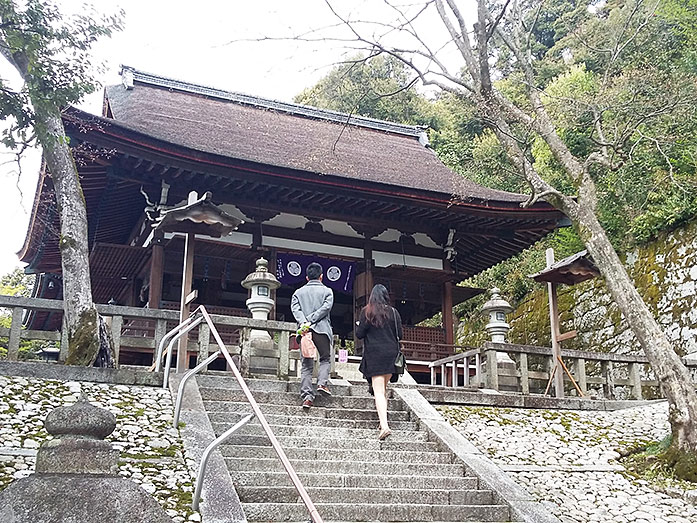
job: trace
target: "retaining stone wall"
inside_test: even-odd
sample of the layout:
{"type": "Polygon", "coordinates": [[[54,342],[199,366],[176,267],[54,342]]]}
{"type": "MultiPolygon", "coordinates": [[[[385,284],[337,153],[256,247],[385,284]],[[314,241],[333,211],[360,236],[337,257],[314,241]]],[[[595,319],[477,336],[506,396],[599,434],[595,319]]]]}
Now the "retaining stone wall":
{"type": "MultiPolygon", "coordinates": [[[[637,248],[623,257],[629,273],[642,296],[679,354],[683,355],[697,351],[697,221],[670,233],[664,234],[651,244],[637,248]]],[[[604,286],[603,279],[596,279],[573,286],[560,286],[558,292],[562,332],[577,329],[578,337],[563,343],[564,348],[625,354],[642,353],[639,345],[604,286]]],[[[511,327],[508,342],[550,346],[549,317],[546,288],[541,285],[539,290],[508,316],[511,327]]]]}

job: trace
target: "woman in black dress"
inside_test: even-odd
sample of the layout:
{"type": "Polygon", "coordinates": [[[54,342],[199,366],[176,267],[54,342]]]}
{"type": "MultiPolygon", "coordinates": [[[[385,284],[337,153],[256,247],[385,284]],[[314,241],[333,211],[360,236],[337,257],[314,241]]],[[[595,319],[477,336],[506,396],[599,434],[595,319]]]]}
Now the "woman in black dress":
{"type": "Polygon", "coordinates": [[[399,340],[402,336],[402,327],[400,314],[390,305],[388,292],[384,285],[378,284],[373,287],[367,306],[362,309],[356,331],[356,337],[363,340],[363,355],[359,369],[372,386],[375,399],[376,408],[380,422],[380,430],[378,438],[382,441],[391,434],[387,418],[387,405],[386,390],[388,381],[396,382],[398,378],[394,364],[399,350],[399,340]]]}

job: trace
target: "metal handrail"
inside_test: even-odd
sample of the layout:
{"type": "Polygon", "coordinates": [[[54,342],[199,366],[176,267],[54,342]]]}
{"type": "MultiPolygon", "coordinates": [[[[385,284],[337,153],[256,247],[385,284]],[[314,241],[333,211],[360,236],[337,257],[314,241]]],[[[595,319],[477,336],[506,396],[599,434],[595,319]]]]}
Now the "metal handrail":
{"type": "MultiPolygon", "coordinates": [[[[309,512],[312,523],[323,523],[322,519],[275,435],[232,358],[220,336],[209,314],[203,305],[199,305],[191,314],[191,318],[200,313],[202,318],[206,321],[222,355],[224,356],[240,387],[265,433],[270,441],[272,446],[282,463],[295,488],[309,512]]],[[[226,438],[239,427],[240,422],[214,441],[209,447],[218,445],[224,440],[223,436],[227,434],[226,438]]],[[[205,367],[203,362],[187,374],[192,376],[205,367]]],[[[180,390],[176,401],[180,404],[180,398],[183,388],[180,383],[180,390]]],[[[199,476],[202,484],[202,472],[199,476]]]]}
{"type": "Polygon", "coordinates": [[[173,423],[173,427],[177,430],[179,420],[184,390],[188,380],[201,370],[206,367],[216,359],[221,354],[220,350],[218,350],[194,368],[185,373],[179,384],[175,404],[173,423]]]}
{"type": "MultiPolygon", "coordinates": [[[[174,349],[174,345],[177,340],[199,325],[203,321],[203,317],[199,317],[179,331],[171,340],[168,346],[163,379],[163,388],[167,388],[171,366],[171,362],[174,349]]],[[[182,348],[178,350],[186,350],[186,348],[182,348]]]]}
{"type": "Polygon", "coordinates": [[[165,344],[171,336],[175,335],[178,331],[182,329],[192,321],[194,320],[194,316],[191,316],[183,322],[179,324],[171,330],[164,335],[159,344],[156,352],[155,361],[155,366],[154,370],[158,372],[162,370],[162,356],[165,344]]]}
{"type": "Polygon", "coordinates": [[[254,414],[253,413],[247,415],[232,427],[223,433],[207,446],[202,455],[195,487],[192,503],[192,509],[197,512],[198,510],[201,492],[203,485],[203,480],[210,453],[214,450],[240,428],[253,418],[254,414]]]}

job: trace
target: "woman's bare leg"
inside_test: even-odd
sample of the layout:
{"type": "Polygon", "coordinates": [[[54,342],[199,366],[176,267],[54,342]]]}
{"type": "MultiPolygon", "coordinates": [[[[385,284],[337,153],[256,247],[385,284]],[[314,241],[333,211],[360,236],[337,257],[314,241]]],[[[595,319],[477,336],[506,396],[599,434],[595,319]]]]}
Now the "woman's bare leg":
{"type": "Polygon", "coordinates": [[[387,417],[387,406],[386,389],[388,381],[392,375],[381,375],[379,376],[374,376],[371,378],[376,408],[380,423],[380,428],[381,432],[389,430],[389,427],[387,417]]]}

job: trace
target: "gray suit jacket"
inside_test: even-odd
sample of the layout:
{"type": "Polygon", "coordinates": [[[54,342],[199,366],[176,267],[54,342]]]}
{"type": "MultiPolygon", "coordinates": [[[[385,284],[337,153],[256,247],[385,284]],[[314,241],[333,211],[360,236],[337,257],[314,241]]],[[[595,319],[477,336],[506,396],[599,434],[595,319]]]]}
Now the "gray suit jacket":
{"type": "Polygon", "coordinates": [[[334,299],[332,290],[327,287],[319,280],[311,280],[305,285],[293,293],[291,301],[291,310],[296,320],[300,324],[309,322],[313,331],[319,334],[324,334],[328,336],[331,344],[333,333],[330,322],[330,312],[332,308],[334,299]]]}

